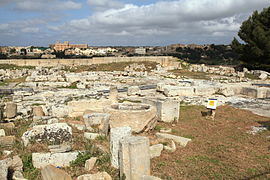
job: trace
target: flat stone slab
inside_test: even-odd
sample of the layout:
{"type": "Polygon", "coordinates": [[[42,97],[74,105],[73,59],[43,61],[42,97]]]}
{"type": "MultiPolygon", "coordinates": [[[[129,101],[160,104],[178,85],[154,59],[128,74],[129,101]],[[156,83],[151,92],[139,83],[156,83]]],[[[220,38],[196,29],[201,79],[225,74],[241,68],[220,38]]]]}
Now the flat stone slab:
{"type": "Polygon", "coordinates": [[[165,133],[156,133],[156,136],[160,138],[169,139],[174,141],[182,146],[184,146],[184,148],[187,144],[187,143],[191,141],[191,139],[182,137],[180,136],[173,135],[165,133]]]}
{"type": "Polygon", "coordinates": [[[46,166],[51,164],[52,165],[58,167],[56,166],[63,167],[68,167],[70,166],[70,162],[76,159],[78,154],[80,153],[76,152],[68,152],[66,153],[32,153],[32,162],[34,167],[37,168],[42,168],[46,166]]]}

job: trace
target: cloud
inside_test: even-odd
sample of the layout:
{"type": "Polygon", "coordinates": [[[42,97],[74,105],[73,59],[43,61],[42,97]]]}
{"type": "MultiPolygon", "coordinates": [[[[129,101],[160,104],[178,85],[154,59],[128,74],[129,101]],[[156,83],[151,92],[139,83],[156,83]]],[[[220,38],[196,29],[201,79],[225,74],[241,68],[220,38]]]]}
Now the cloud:
{"type": "Polygon", "coordinates": [[[111,0],[87,0],[88,5],[97,11],[102,11],[110,9],[117,9],[122,8],[124,7],[124,3],[120,2],[121,1],[111,0]]]}
{"type": "Polygon", "coordinates": [[[34,1],[30,0],[26,0],[24,1],[20,1],[16,3],[16,8],[17,10],[26,11],[47,11],[64,10],[75,9],[79,9],[83,6],[79,3],[78,3],[71,1],[52,0],[42,1],[44,0],[36,0],[34,1]]]}
{"type": "Polygon", "coordinates": [[[28,33],[35,33],[39,32],[39,28],[35,27],[29,27],[21,29],[21,32],[28,33]]]}

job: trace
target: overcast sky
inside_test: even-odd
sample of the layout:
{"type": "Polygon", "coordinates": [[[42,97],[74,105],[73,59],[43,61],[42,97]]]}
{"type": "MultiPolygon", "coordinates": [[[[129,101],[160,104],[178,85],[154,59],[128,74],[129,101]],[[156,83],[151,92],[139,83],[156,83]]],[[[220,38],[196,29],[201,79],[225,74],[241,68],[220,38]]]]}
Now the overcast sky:
{"type": "Polygon", "coordinates": [[[156,46],[161,45],[167,45],[177,43],[190,44],[188,43],[205,44],[229,44],[238,31],[241,24],[253,11],[262,9],[270,6],[270,0],[0,0],[0,45],[15,45],[19,46],[24,45],[47,46],[53,43],[57,40],[62,41],[68,40],[72,43],[86,43],[93,46],[126,45],[152,45],[156,46]]]}

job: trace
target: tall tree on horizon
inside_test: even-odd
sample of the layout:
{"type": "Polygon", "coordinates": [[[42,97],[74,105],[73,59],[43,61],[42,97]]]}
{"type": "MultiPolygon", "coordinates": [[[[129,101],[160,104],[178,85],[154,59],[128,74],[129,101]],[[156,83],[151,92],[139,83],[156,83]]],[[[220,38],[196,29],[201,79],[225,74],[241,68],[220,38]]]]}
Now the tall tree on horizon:
{"type": "Polygon", "coordinates": [[[235,37],[231,43],[232,49],[240,55],[240,59],[245,66],[253,69],[257,68],[264,69],[270,71],[270,7],[263,9],[263,11],[259,13],[258,11],[253,12],[252,16],[250,16],[247,20],[243,22],[237,35],[245,42],[242,45],[235,37]]]}

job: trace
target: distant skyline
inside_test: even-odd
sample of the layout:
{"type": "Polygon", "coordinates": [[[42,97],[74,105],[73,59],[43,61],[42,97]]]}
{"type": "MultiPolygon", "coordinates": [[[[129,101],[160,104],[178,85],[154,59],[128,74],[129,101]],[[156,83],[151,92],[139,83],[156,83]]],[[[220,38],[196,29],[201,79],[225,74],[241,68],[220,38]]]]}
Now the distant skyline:
{"type": "Polygon", "coordinates": [[[229,44],[237,33],[242,22],[248,18],[255,10],[261,11],[262,9],[270,6],[270,0],[135,0],[45,0],[0,0],[0,46],[26,46],[30,45],[39,46],[47,46],[57,41],[69,41],[72,43],[86,43],[92,46],[125,46],[129,45],[138,46],[161,46],[178,43],[187,44],[229,44]]]}

